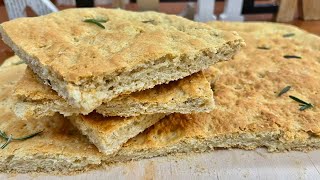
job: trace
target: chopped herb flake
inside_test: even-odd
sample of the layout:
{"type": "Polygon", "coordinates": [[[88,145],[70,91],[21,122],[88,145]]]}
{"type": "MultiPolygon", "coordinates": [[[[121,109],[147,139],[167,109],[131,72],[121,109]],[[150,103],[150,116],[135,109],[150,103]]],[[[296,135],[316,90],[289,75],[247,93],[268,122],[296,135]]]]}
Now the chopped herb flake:
{"type": "Polygon", "coordinates": [[[42,133],[44,131],[40,131],[33,134],[28,135],[23,137],[17,138],[13,138],[12,135],[8,136],[7,135],[6,133],[0,130],[0,137],[6,140],[6,141],[2,146],[1,144],[1,149],[4,149],[10,142],[15,141],[21,141],[29,139],[42,133]]]}
{"type": "Polygon", "coordinates": [[[290,90],[291,86],[287,86],[283,89],[282,89],[278,95],[278,97],[279,97],[290,90]]]}
{"type": "Polygon", "coordinates": [[[100,27],[104,29],[105,29],[105,25],[104,27],[101,23],[106,23],[107,21],[108,20],[100,19],[86,19],[82,22],[92,23],[95,24],[100,27]]]}
{"type": "Polygon", "coordinates": [[[299,110],[302,111],[312,107],[314,106],[310,103],[308,103],[298,98],[293,96],[289,96],[290,98],[297,102],[302,103],[298,105],[300,106],[299,110]]]}
{"type": "Polygon", "coordinates": [[[313,105],[309,104],[305,105],[304,105],[299,108],[300,111],[306,110],[307,109],[313,107],[313,105]]]}
{"type": "Polygon", "coordinates": [[[301,57],[300,56],[292,55],[284,55],[283,57],[287,59],[291,59],[296,58],[297,59],[301,59],[301,57]]]}
{"type": "Polygon", "coordinates": [[[270,50],[270,48],[268,47],[262,46],[258,46],[257,49],[266,50],[270,50]]]}
{"type": "Polygon", "coordinates": [[[295,36],[295,34],[293,33],[289,33],[287,34],[283,34],[283,38],[284,36],[285,38],[295,36]]]}

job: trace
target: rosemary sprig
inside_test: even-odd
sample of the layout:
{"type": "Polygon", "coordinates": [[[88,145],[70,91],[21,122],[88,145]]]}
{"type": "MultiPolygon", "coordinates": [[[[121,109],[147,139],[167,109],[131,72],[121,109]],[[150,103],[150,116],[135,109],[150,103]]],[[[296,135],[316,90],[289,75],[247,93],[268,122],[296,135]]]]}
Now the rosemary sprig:
{"type": "Polygon", "coordinates": [[[286,38],[289,37],[295,36],[295,34],[293,33],[289,33],[281,35],[286,38]]]}
{"type": "Polygon", "coordinates": [[[21,141],[29,139],[34,137],[42,133],[44,131],[40,131],[26,136],[18,138],[13,138],[12,135],[8,136],[7,135],[6,133],[0,130],[0,137],[6,140],[6,141],[2,146],[1,144],[1,149],[4,149],[10,142],[15,141],[21,141]]]}
{"type": "Polygon", "coordinates": [[[12,140],[12,135],[10,135],[6,141],[1,147],[1,149],[4,149],[12,140]]]}
{"type": "Polygon", "coordinates": [[[100,23],[105,23],[108,21],[104,19],[85,19],[83,22],[91,23],[95,24],[100,27],[104,29],[105,29],[105,26],[100,23]]]}
{"type": "Polygon", "coordinates": [[[291,88],[291,86],[287,86],[283,89],[282,89],[278,95],[278,97],[279,97],[290,90],[291,88]]]}
{"type": "Polygon", "coordinates": [[[270,48],[268,47],[262,46],[258,46],[257,49],[266,50],[270,50],[270,48]]]}
{"type": "Polygon", "coordinates": [[[311,104],[307,104],[309,105],[304,105],[299,108],[300,111],[302,111],[309,108],[313,107],[313,105],[311,104]]]}
{"type": "Polygon", "coordinates": [[[297,59],[301,59],[301,57],[300,56],[292,55],[284,55],[283,57],[287,59],[291,59],[296,58],[297,59]]]}
{"type": "Polygon", "coordinates": [[[296,97],[290,95],[289,97],[297,102],[302,103],[298,105],[301,106],[299,109],[301,111],[305,110],[314,106],[310,103],[308,103],[296,97]]]}

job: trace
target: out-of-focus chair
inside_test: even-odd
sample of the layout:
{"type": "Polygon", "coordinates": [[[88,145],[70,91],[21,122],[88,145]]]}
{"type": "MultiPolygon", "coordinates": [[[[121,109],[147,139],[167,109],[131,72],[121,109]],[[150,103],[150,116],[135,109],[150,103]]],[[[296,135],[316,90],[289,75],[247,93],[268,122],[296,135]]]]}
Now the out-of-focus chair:
{"type": "Polygon", "coordinates": [[[54,4],[49,0],[4,0],[4,4],[5,4],[9,19],[14,19],[19,17],[23,17],[27,16],[26,9],[28,7],[29,7],[38,15],[44,15],[49,13],[58,11],[58,10],[54,4]]]}

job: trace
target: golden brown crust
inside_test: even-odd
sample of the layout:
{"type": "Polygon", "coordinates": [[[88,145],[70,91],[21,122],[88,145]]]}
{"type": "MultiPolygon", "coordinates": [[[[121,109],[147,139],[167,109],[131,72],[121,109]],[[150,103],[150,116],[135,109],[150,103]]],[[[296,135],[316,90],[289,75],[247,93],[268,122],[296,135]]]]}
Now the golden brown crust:
{"type": "MultiPolygon", "coordinates": [[[[26,64],[14,65],[10,59],[10,66],[1,66],[0,71],[0,130],[13,135],[13,137],[19,137],[31,134],[43,130],[43,133],[33,138],[23,141],[15,141],[9,144],[5,149],[1,149],[0,158],[0,172],[35,172],[39,171],[44,172],[50,172],[54,171],[62,173],[66,173],[76,171],[81,171],[95,167],[101,164],[101,155],[93,145],[83,136],[65,119],[60,114],[53,117],[40,119],[41,120],[30,119],[27,121],[22,121],[15,116],[11,109],[15,102],[15,100],[12,95],[14,87],[18,80],[23,76],[23,72],[26,68],[26,64]]],[[[1,137],[0,144],[5,143],[1,137]]]]}
{"type": "Polygon", "coordinates": [[[71,106],[84,109],[90,112],[105,102],[105,103],[122,94],[126,94],[151,88],[157,85],[184,78],[189,75],[200,71],[219,61],[228,60],[245,44],[236,32],[228,32],[217,30],[205,24],[187,20],[181,17],[153,12],[133,12],[120,10],[97,8],[90,9],[70,9],[35,18],[22,18],[0,24],[0,29],[3,39],[15,52],[21,58],[26,61],[29,66],[38,76],[49,84],[61,96],[68,101],[71,106]],[[106,19],[105,30],[94,24],[82,22],[87,18],[106,19]],[[152,23],[144,22],[151,19],[152,23]]]}
{"type": "MultiPolygon", "coordinates": [[[[233,29],[237,26],[237,30],[245,39],[247,44],[251,44],[242,52],[237,55],[232,64],[228,64],[224,63],[217,66],[216,71],[220,72],[221,76],[214,83],[214,95],[217,99],[220,109],[227,108],[233,110],[232,114],[246,114],[246,117],[239,116],[234,120],[241,122],[241,126],[249,126],[249,124],[268,124],[261,127],[271,127],[278,126],[285,131],[292,131],[296,132],[301,131],[312,133],[316,135],[320,135],[320,125],[319,110],[320,98],[319,94],[320,84],[320,38],[294,27],[280,24],[266,23],[245,23],[239,26],[235,23],[224,23],[226,24],[217,23],[214,27],[225,29],[233,29]],[[304,111],[299,111],[299,107],[298,103],[289,98],[290,94],[315,105],[315,107],[304,111]],[[285,86],[292,86],[291,90],[280,97],[276,96],[285,86]],[[283,57],[286,55],[293,55],[300,56],[302,59],[287,59],[283,57]],[[257,47],[268,46],[271,50],[262,50],[257,47]],[[293,33],[295,36],[287,37],[283,37],[283,35],[293,33]],[[252,30],[247,34],[248,28],[252,30]],[[235,98],[232,102],[230,98],[235,98]],[[261,32],[261,29],[265,30],[261,32]],[[251,116],[250,118],[245,118],[251,116]]],[[[218,111],[217,113],[222,115],[224,113],[218,111]]],[[[223,116],[227,117],[227,113],[223,116]]]]}
{"type": "Polygon", "coordinates": [[[78,128],[82,133],[87,136],[90,140],[100,151],[106,155],[111,155],[118,151],[125,142],[142,132],[149,127],[153,125],[165,116],[165,114],[159,114],[143,115],[132,117],[125,118],[121,117],[104,117],[101,115],[96,113],[92,113],[86,116],[80,115],[78,116],[68,117],[74,126],[78,128]]]}
{"type": "MultiPolygon", "coordinates": [[[[213,79],[212,83],[219,107],[211,113],[203,113],[188,115],[175,114],[165,118],[155,125],[131,140],[121,149],[118,155],[109,159],[105,156],[103,162],[128,160],[163,155],[176,152],[205,151],[217,147],[235,147],[247,149],[253,149],[264,145],[272,151],[282,151],[294,149],[301,150],[308,150],[320,147],[318,109],[319,99],[319,61],[319,37],[308,34],[303,31],[288,27],[286,31],[277,32],[278,24],[270,24],[264,28],[274,32],[272,36],[263,36],[262,32],[258,38],[254,34],[261,30],[259,24],[238,23],[234,28],[232,23],[218,24],[222,28],[235,30],[239,29],[248,43],[248,47],[242,52],[236,56],[232,63],[226,63],[211,69],[211,72],[207,72],[207,76],[213,79]],[[299,105],[288,98],[289,93],[314,104],[315,108],[302,111],[298,111],[299,105]],[[284,52],[299,54],[303,59],[289,59],[281,58],[284,52]],[[277,97],[277,93],[286,85],[291,85],[292,89],[281,97],[277,97]],[[263,51],[255,48],[261,43],[266,43],[271,46],[270,50],[263,51]],[[298,37],[283,38],[281,34],[295,32],[298,37]],[[256,31],[247,33],[240,30],[247,26],[256,31]],[[305,41],[299,37],[305,37],[305,41]],[[218,73],[214,76],[210,73],[218,73]]],[[[64,128],[53,123],[51,118],[46,118],[44,122],[47,122],[53,134],[44,133],[39,137],[26,141],[12,143],[0,153],[0,160],[7,159],[13,155],[19,157],[29,157],[35,150],[38,155],[49,156],[57,153],[68,154],[67,158],[74,157],[77,153],[82,158],[96,157],[97,150],[79,135],[71,133],[64,128]],[[84,147],[74,151],[73,146],[84,147]],[[93,147],[86,150],[85,147],[93,147]]],[[[22,76],[23,69],[17,70],[13,69],[6,73],[0,72],[0,100],[1,104],[0,119],[0,129],[7,127],[17,127],[11,133],[19,135],[25,130],[23,125],[18,129],[19,123],[25,123],[15,117],[9,108],[10,93],[17,79],[22,76]]],[[[31,128],[27,132],[38,130],[37,126],[42,127],[42,121],[31,121],[26,125],[31,128]]],[[[6,166],[0,168],[1,171],[10,171],[15,167],[12,161],[6,162],[6,166]]],[[[29,165],[23,161],[21,166],[29,165]]],[[[15,169],[22,171],[24,167],[15,169]]],[[[47,167],[38,171],[45,171],[47,167]]]]}
{"type": "Polygon", "coordinates": [[[205,24],[193,22],[177,16],[151,12],[140,13],[121,10],[117,10],[100,8],[92,8],[90,9],[71,9],[62,11],[45,16],[30,18],[22,18],[1,24],[2,29],[12,40],[16,44],[33,57],[49,70],[55,73],[66,81],[76,83],[81,83],[80,80],[86,78],[93,80],[97,77],[131,70],[139,64],[155,60],[161,57],[168,55],[174,57],[183,54],[188,54],[197,53],[201,50],[216,51],[223,44],[240,38],[231,32],[222,32],[212,28],[205,24]],[[109,21],[103,24],[107,28],[104,30],[93,24],[82,22],[88,18],[101,18],[109,21]],[[150,19],[154,20],[157,25],[142,22],[150,19]]]}
{"type": "Polygon", "coordinates": [[[120,96],[114,99],[107,103],[103,104],[96,109],[97,112],[106,116],[135,116],[141,114],[168,113],[179,113],[186,114],[194,112],[207,112],[211,111],[214,107],[213,93],[210,87],[210,84],[204,76],[202,72],[198,72],[182,79],[165,84],[156,86],[154,88],[142,91],[120,96]]]}
{"type": "Polygon", "coordinates": [[[219,147],[238,147],[251,149],[261,146],[267,146],[271,151],[297,149],[320,148],[320,125],[319,110],[320,98],[319,94],[320,84],[320,38],[289,26],[275,24],[253,23],[224,23],[218,22],[211,25],[227,30],[238,30],[239,34],[245,39],[247,47],[235,56],[231,63],[221,63],[207,70],[205,74],[212,82],[217,108],[210,113],[201,113],[188,115],[174,114],[167,117],[143,133],[129,141],[120,153],[123,157],[128,151],[128,147],[132,153],[132,144],[138,148],[159,149],[170,147],[176,147],[185,148],[184,151],[195,150],[202,144],[191,145],[187,142],[200,142],[212,144],[219,147]],[[314,104],[314,108],[303,111],[299,110],[299,104],[287,96],[292,95],[314,104]],[[277,96],[280,91],[289,84],[292,88],[280,97],[277,96]],[[285,59],[283,55],[297,55],[302,59],[285,59]],[[295,36],[288,38],[282,35],[294,32],[295,36]],[[268,50],[259,49],[260,46],[269,46],[268,50]],[[235,138],[239,142],[232,142],[235,138]],[[224,143],[218,139],[224,139],[224,143]]]}
{"type": "Polygon", "coordinates": [[[56,92],[51,89],[51,87],[41,83],[37,76],[33,73],[31,69],[27,67],[25,71],[23,76],[16,85],[14,94],[22,100],[27,101],[40,101],[38,102],[47,101],[61,99],[62,99],[56,92]]]}

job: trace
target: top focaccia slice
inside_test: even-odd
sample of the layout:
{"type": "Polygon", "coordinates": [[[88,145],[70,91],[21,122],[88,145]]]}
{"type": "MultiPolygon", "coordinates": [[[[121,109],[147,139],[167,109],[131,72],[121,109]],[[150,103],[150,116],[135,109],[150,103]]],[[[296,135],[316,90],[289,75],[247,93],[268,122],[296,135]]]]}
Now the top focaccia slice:
{"type": "Polygon", "coordinates": [[[97,8],[90,9],[70,9],[40,17],[22,18],[2,23],[0,29],[3,39],[15,52],[19,57],[26,61],[33,71],[63,97],[73,106],[83,108],[89,111],[93,110],[104,102],[108,102],[119,95],[151,88],[156,85],[165,83],[182,78],[206,68],[220,60],[229,60],[239,48],[244,45],[243,39],[234,32],[217,30],[205,24],[190,21],[181,17],[153,12],[133,12],[120,10],[97,8]],[[83,21],[89,19],[106,20],[99,25],[83,21]]]}

